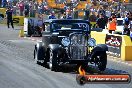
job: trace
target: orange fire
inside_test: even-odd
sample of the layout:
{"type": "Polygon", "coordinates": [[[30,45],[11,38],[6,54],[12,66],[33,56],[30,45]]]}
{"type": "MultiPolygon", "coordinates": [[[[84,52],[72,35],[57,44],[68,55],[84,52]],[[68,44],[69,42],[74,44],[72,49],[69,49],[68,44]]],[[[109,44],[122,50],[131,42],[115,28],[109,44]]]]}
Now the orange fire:
{"type": "Polygon", "coordinates": [[[81,65],[78,70],[80,75],[85,75],[86,74],[85,70],[81,68],[81,65]]]}

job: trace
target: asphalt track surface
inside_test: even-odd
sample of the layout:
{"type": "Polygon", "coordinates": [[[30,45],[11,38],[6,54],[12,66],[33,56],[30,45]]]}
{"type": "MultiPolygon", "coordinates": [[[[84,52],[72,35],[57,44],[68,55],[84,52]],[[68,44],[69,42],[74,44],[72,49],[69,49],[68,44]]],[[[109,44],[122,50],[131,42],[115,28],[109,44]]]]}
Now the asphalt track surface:
{"type": "MultiPolygon", "coordinates": [[[[58,72],[50,71],[50,69],[48,69],[40,65],[38,65],[34,63],[33,54],[34,44],[35,46],[36,41],[33,41],[26,38],[19,38],[18,35],[19,30],[7,29],[8,28],[4,25],[0,25],[0,88],[132,88],[132,82],[131,82],[128,84],[86,84],[82,86],[78,85],[76,81],[76,75],[77,75],[75,71],[73,71],[72,67],[66,66],[58,72]]],[[[131,76],[132,74],[132,66],[111,60],[110,59],[112,58],[108,58],[108,61],[107,68],[103,74],[116,74],[129,73],[131,76]]],[[[91,69],[93,68],[88,67],[87,72],[96,73],[96,70],[91,69]]],[[[18,27],[14,29],[21,29],[18,27]]]]}

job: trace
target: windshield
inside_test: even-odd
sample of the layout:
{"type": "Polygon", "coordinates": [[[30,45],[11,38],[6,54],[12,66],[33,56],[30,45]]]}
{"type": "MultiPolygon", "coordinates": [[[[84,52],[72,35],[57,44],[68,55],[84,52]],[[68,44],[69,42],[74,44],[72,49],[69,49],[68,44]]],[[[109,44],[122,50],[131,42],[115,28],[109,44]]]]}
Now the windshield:
{"type": "Polygon", "coordinates": [[[53,23],[52,27],[54,31],[57,30],[70,30],[79,29],[77,30],[81,29],[79,30],[84,30],[87,31],[85,30],[89,31],[89,25],[85,23],[77,23],[65,24],[53,23]]]}

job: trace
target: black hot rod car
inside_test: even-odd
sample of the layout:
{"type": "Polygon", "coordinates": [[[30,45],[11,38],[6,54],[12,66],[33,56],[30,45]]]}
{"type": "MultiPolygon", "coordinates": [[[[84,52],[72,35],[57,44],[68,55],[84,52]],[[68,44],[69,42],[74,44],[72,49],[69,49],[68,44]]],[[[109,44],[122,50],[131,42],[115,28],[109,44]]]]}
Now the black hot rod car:
{"type": "Polygon", "coordinates": [[[58,67],[63,64],[73,64],[87,66],[89,62],[96,65],[100,71],[104,71],[106,67],[107,63],[107,56],[106,52],[108,49],[106,45],[104,44],[100,44],[96,45],[96,40],[92,38],[91,39],[90,33],[91,31],[90,24],[88,21],[76,19],[62,19],[54,19],[50,20],[46,20],[44,23],[45,30],[42,33],[42,42],[38,42],[35,46],[34,53],[34,58],[36,63],[42,63],[45,65],[47,64],[51,70],[57,70],[58,67]]]}

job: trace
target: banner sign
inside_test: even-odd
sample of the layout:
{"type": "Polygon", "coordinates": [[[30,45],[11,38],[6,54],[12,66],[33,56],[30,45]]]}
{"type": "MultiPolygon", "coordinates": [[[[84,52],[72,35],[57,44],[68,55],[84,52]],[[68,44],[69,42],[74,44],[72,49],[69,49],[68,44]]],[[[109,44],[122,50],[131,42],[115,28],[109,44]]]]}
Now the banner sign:
{"type": "Polygon", "coordinates": [[[19,26],[23,26],[24,24],[24,16],[13,16],[13,22],[14,24],[18,24],[19,26]]]}
{"type": "Polygon", "coordinates": [[[3,14],[5,18],[6,15],[5,12],[6,14],[6,8],[0,8],[0,14],[3,14]]]}
{"type": "Polygon", "coordinates": [[[113,55],[111,56],[119,57],[120,59],[121,55],[121,49],[122,41],[122,37],[121,36],[107,35],[106,36],[105,43],[108,47],[108,54],[113,55]]]}

